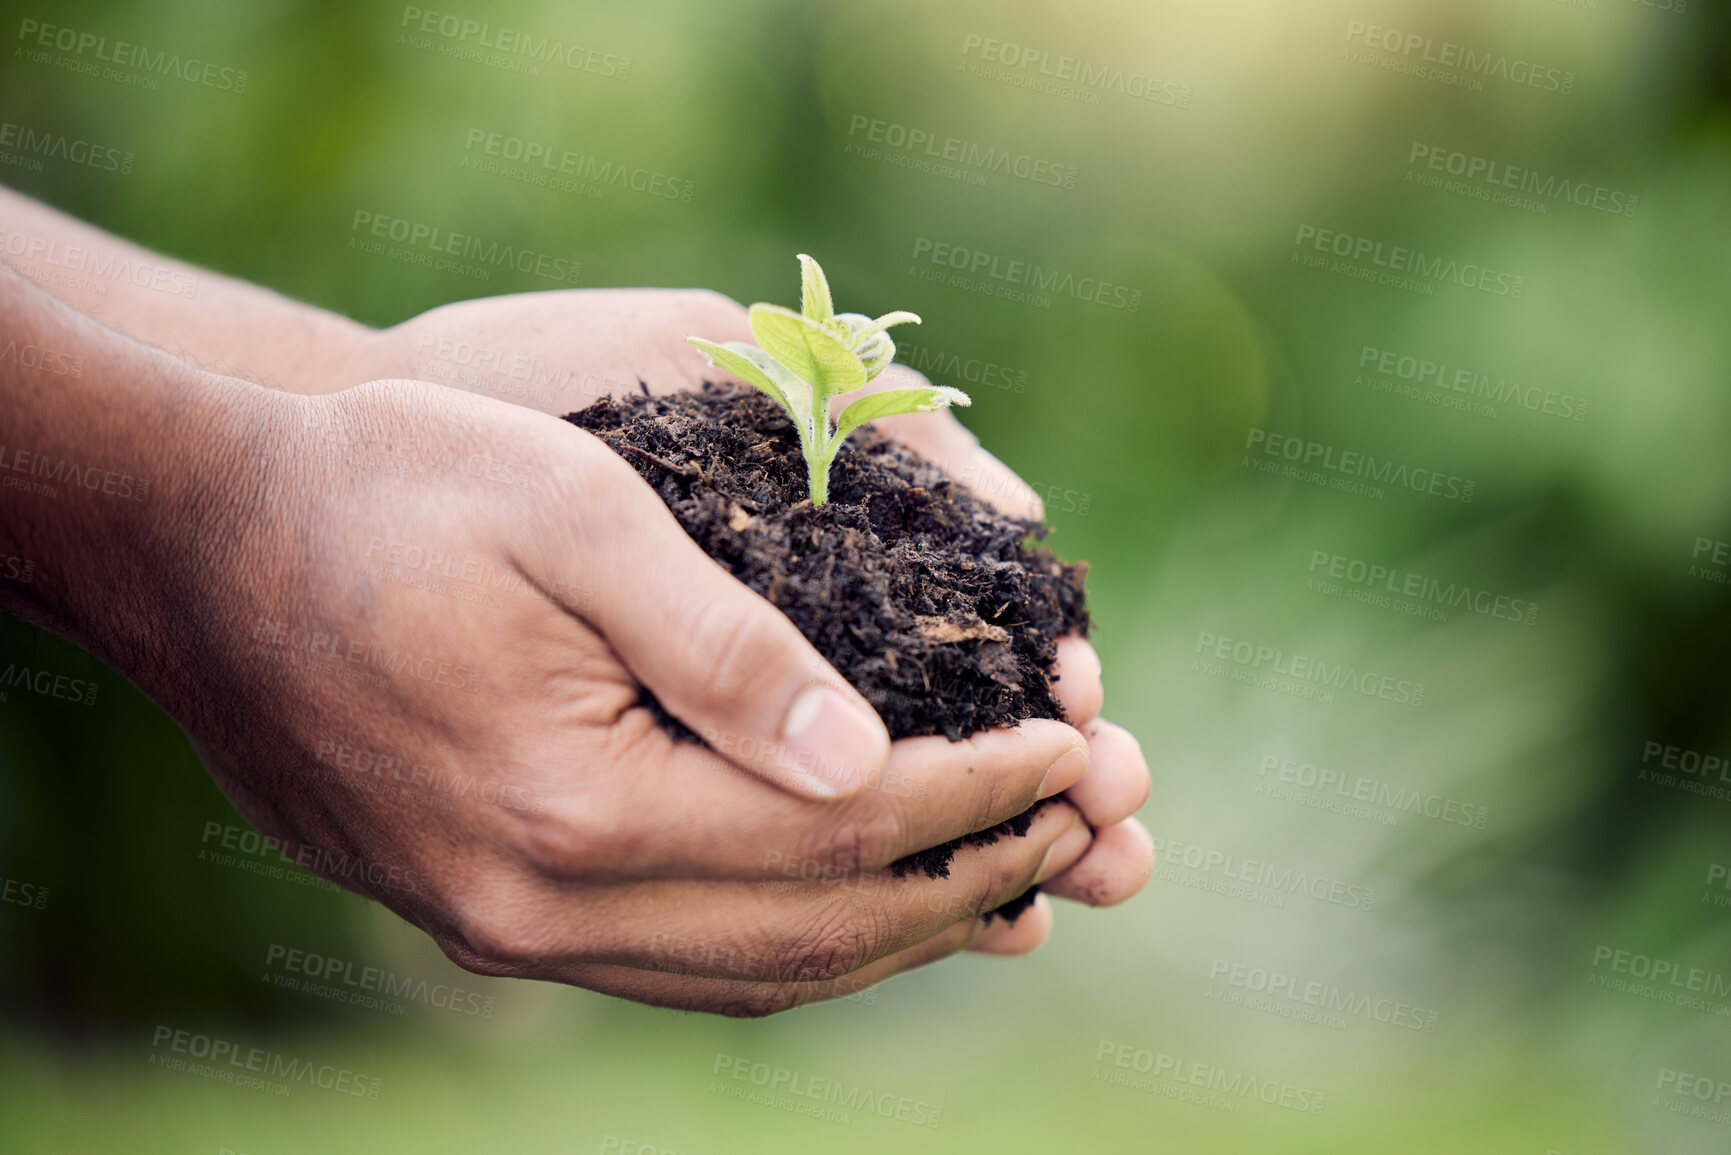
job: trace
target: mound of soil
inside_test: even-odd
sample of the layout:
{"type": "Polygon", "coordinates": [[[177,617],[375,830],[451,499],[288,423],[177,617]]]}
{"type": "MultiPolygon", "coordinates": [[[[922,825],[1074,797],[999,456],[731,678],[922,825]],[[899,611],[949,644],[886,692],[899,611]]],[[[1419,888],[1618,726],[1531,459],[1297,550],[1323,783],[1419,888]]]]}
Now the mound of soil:
{"type": "MultiPolygon", "coordinates": [[[[910,450],[865,425],[844,442],[831,469],[828,503],[816,508],[808,501],[806,468],[792,421],[772,400],[753,388],[709,384],[700,392],[604,398],[565,419],[598,436],[636,468],[695,541],[737,578],[781,609],[834,667],[874,706],[893,738],[941,734],[952,740],[1033,717],[1065,720],[1052,688],[1057,637],[1089,631],[1083,584],[1087,565],[1064,563],[1037,542],[1047,527],[1003,516],[910,450]]],[[[1026,834],[1034,809],[1004,823],[901,859],[894,870],[945,877],[957,847],[1026,834]]],[[[676,739],[699,740],[645,691],[645,704],[676,739]]],[[[993,912],[1012,919],[1033,900],[1033,890],[993,912]]]]}

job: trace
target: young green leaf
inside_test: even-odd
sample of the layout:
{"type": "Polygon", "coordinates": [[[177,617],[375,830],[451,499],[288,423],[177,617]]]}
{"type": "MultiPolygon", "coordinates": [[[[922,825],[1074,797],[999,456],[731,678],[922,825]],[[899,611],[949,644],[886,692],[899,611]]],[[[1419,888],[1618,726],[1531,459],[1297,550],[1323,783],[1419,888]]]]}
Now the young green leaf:
{"type": "Polygon", "coordinates": [[[719,344],[696,337],[688,337],[687,342],[698,348],[714,365],[767,393],[795,418],[797,424],[809,427],[811,410],[810,386],[755,346],[739,342],[719,344]]]}
{"type": "Polygon", "coordinates": [[[861,360],[865,368],[868,381],[875,379],[894,359],[896,352],[895,344],[888,334],[880,331],[868,338],[862,343],[855,346],[855,353],[861,360]]]}
{"type": "Polygon", "coordinates": [[[711,363],[765,392],[792,416],[807,465],[810,500],[815,507],[826,503],[830,467],[843,439],[857,426],[880,417],[971,404],[966,393],[942,385],[884,391],[857,399],[843,410],[833,431],[828,417],[830,396],[857,389],[878,376],[893,360],[897,347],[886,331],[897,324],[921,322],[917,315],[898,310],[874,319],[858,313],[835,314],[828,281],[819,263],[801,253],[801,313],[767,303],[752,304],[747,317],[757,345],[740,342],[717,343],[694,337],[687,338],[711,363]]]}
{"type": "Polygon", "coordinates": [[[811,385],[815,404],[827,396],[857,388],[867,382],[866,370],[859,357],[830,329],[791,310],[759,302],[749,307],[748,320],[759,347],[811,385]]]}
{"type": "Polygon", "coordinates": [[[832,297],[825,274],[816,260],[803,253],[798,255],[802,272],[802,314],[809,319],[827,325],[835,316],[832,297]]]}
{"type": "Polygon", "coordinates": [[[906,323],[921,324],[921,318],[916,314],[903,310],[897,310],[870,321],[853,331],[852,338],[856,346],[873,335],[884,331],[893,326],[906,323]]]}
{"type": "Polygon", "coordinates": [[[924,386],[903,389],[887,390],[862,397],[849,404],[839,416],[834,441],[838,442],[861,424],[889,416],[907,413],[932,411],[955,405],[968,406],[972,401],[964,391],[944,386],[924,386]]]}

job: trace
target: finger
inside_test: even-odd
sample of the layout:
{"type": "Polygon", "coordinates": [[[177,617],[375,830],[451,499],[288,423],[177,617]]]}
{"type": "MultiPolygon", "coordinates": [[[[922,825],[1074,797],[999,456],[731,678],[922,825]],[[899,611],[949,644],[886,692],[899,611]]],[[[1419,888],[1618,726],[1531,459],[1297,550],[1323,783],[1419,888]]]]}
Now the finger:
{"type": "MultiPolygon", "coordinates": [[[[734,765],[702,746],[673,742],[645,710],[633,710],[615,723],[609,761],[630,769],[600,781],[570,775],[540,786],[545,800],[540,812],[524,816],[531,869],[547,877],[577,880],[656,878],[814,880],[883,869],[909,854],[995,825],[1082,781],[1090,765],[1086,738],[1067,724],[1036,718],[1009,730],[984,731],[954,744],[937,735],[894,742],[886,769],[869,788],[837,803],[807,800],[744,776],[734,765]],[[662,836],[652,839],[630,837],[646,815],[662,836]]],[[[729,736],[711,736],[719,754],[752,755],[729,736]]],[[[573,750],[571,758],[592,758],[594,753],[573,750]]]]}
{"type": "Polygon", "coordinates": [[[1090,769],[1086,776],[1066,792],[1066,799],[1079,808],[1090,823],[1097,827],[1110,826],[1134,814],[1147,800],[1151,786],[1149,770],[1138,742],[1128,730],[1103,719],[1096,719],[1083,729],[1090,747],[1090,769]]]}
{"type": "Polygon", "coordinates": [[[1043,885],[1041,892],[1098,907],[1116,905],[1140,891],[1151,876],[1155,859],[1153,844],[1150,835],[1134,817],[1094,831],[1094,842],[1078,862],[1043,885]]]}
{"type": "MultiPolygon", "coordinates": [[[[872,423],[879,431],[899,441],[939,467],[1005,516],[1037,522],[1043,518],[1043,504],[1035,491],[1003,463],[982,447],[978,439],[948,409],[934,412],[898,415],[879,419],[872,423]]],[[[837,400],[838,405],[884,389],[901,389],[931,384],[925,376],[906,366],[892,363],[871,385],[837,400]]]]}
{"type": "Polygon", "coordinates": [[[763,1017],[803,1005],[854,995],[888,978],[940,960],[967,948],[984,929],[980,921],[957,924],[939,935],[838,979],[810,983],[746,981],[682,975],[604,964],[590,964],[543,976],[551,979],[648,1004],[673,1009],[721,1014],[736,1017],[763,1017]]]}
{"type": "Polygon", "coordinates": [[[1075,808],[1061,802],[1040,808],[1024,837],[1001,837],[989,845],[958,848],[947,877],[933,878],[918,872],[900,878],[888,871],[809,882],[721,882],[661,880],[600,887],[552,885],[529,878],[499,887],[489,902],[465,905],[479,915],[450,928],[472,959],[531,977],[561,966],[601,963],[725,978],[804,982],[838,978],[926,940],[961,922],[971,922],[1082,859],[1093,834],[1075,808]]]}
{"type": "Polygon", "coordinates": [[[1027,954],[1042,945],[1051,932],[1054,920],[1051,904],[1044,894],[1035,895],[1033,903],[1012,922],[1000,918],[987,923],[988,928],[969,949],[977,953],[1009,956],[1027,954]]]}
{"type": "Polygon", "coordinates": [[[1079,861],[1092,843],[1092,831],[1072,808],[1059,804],[1042,808],[1025,837],[1005,837],[990,845],[959,848],[945,879],[913,874],[899,879],[888,873],[779,887],[734,883],[715,884],[651,883],[620,899],[639,915],[638,928],[666,918],[647,939],[636,938],[628,951],[607,961],[723,977],[763,977],[786,981],[819,981],[843,976],[928,939],[961,922],[970,923],[1079,861]]]}
{"type": "Polygon", "coordinates": [[[1067,720],[1079,729],[1099,715],[1103,702],[1102,667],[1098,656],[1092,645],[1084,638],[1068,635],[1057,641],[1058,654],[1054,670],[1054,692],[1063,708],[1067,720]]]}
{"type": "Polygon", "coordinates": [[[351,383],[398,376],[421,379],[558,416],[584,407],[604,395],[623,395],[644,388],[655,394],[699,387],[703,381],[724,379],[684,338],[694,333],[716,341],[752,340],[744,307],[712,291],[626,288],[539,291],[463,301],[436,308],[381,333],[358,349],[337,375],[351,383]]]}
{"type": "Polygon", "coordinates": [[[816,800],[854,794],[880,773],[888,757],[889,735],[872,707],[828,664],[781,611],[730,575],[685,533],[657,494],[620,458],[588,434],[571,429],[590,444],[565,500],[575,523],[573,548],[554,560],[554,573],[568,581],[576,573],[592,596],[582,609],[632,672],[674,716],[698,733],[733,747],[730,760],[783,789],[816,800]]]}

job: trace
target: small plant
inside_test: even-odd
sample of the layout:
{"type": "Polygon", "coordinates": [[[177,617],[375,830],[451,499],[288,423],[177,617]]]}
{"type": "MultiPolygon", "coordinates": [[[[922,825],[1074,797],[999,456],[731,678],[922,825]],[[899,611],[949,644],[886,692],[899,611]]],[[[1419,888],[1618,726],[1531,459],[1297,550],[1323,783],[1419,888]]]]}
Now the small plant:
{"type": "Polygon", "coordinates": [[[802,312],[766,303],[752,304],[748,319],[756,344],[741,342],[716,343],[695,336],[686,338],[717,367],[764,391],[786,410],[794,422],[808,466],[809,492],[813,506],[826,503],[829,469],[842,441],[859,425],[883,417],[971,404],[965,392],[944,386],[924,386],[883,391],[862,397],[845,406],[832,427],[829,414],[831,398],[866,385],[892,362],[896,349],[887,329],[901,323],[921,323],[917,314],[898,310],[875,319],[853,313],[836,314],[827,280],[817,261],[799,253],[802,272],[802,312]]]}

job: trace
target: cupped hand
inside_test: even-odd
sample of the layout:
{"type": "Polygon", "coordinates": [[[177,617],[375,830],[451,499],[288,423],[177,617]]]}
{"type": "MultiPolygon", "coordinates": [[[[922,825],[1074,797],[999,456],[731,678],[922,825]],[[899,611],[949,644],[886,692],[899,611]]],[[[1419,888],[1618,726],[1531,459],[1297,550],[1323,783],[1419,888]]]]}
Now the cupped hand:
{"type": "MultiPolygon", "coordinates": [[[[488,298],[443,306],[378,334],[357,353],[353,372],[421,377],[558,415],[580,408],[601,396],[647,387],[652,394],[699,387],[706,380],[728,379],[684,341],[691,334],[714,340],[752,340],[744,308],[724,295],[702,290],[602,289],[544,292],[488,298]]],[[[1067,637],[1060,645],[1057,694],[1071,723],[1087,734],[1093,766],[1086,778],[1065,795],[1095,831],[1095,840],[1082,862],[1042,887],[1047,893],[1097,906],[1118,903],[1140,890],[1153,872],[1153,842],[1133,814],[1148,798],[1149,774],[1139,746],[1131,733],[1099,717],[1103,696],[1100,661],[1086,640],[1067,637]]],[[[890,417],[876,423],[1011,516],[1040,520],[1043,508],[1036,493],[978,442],[950,410],[890,417]]],[[[1042,900],[1013,928],[1000,925],[978,948],[1016,954],[1039,944],[1050,925],[1051,911],[1042,900]]],[[[907,387],[925,380],[912,369],[895,364],[863,392],[907,387]]],[[[857,393],[835,400],[837,410],[857,393]]]]}
{"type": "Polygon", "coordinates": [[[1083,810],[1064,801],[1045,807],[1027,836],[959,852],[948,879],[898,878],[887,867],[903,855],[994,824],[1084,780],[1097,739],[1050,720],[950,743],[938,736],[890,743],[877,716],[777,610],[703,554],[641,478],[598,439],[558,419],[416,381],[381,381],[314,398],[264,397],[249,418],[248,447],[211,486],[228,497],[221,523],[201,527],[203,578],[161,616],[185,625],[183,673],[158,676],[153,689],[190,732],[229,795],[298,862],[382,902],[425,929],[457,963],[480,973],[554,979],[652,1003],[755,1015],[839,994],[1005,933],[980,916],[1029,887],[1086,867],[1095,841],[1083,810]],[[675,743],[639,702],[641,684],[708,743],[675,743]]]}

